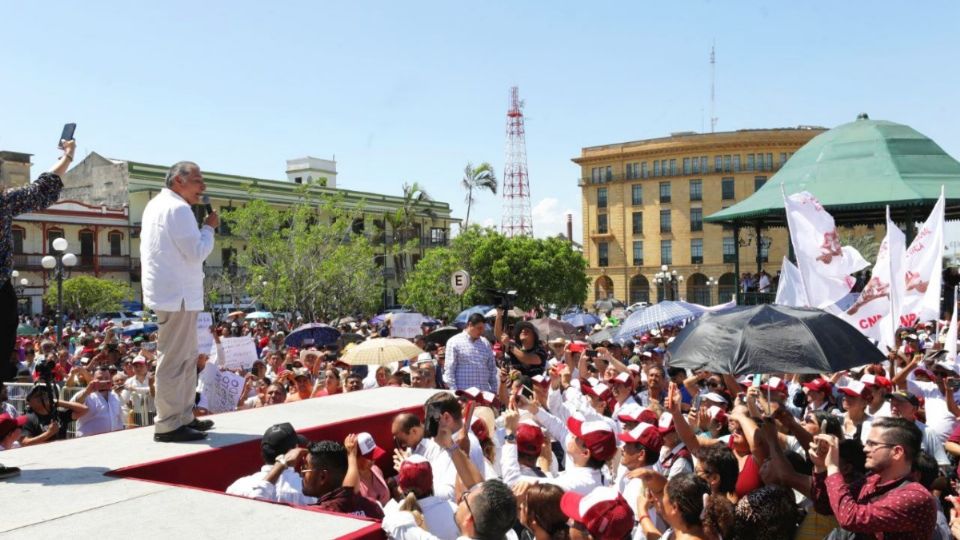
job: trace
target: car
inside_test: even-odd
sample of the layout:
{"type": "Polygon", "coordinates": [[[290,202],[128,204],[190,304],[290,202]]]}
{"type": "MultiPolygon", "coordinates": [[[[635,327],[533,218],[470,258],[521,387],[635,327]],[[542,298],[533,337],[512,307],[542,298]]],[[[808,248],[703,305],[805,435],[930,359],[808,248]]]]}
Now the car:
{"type": "Polygon", "coordinates": [[[650,306],[649,302],[638,302],[629,306],[626,310],[628,313],[632,313],[650,306]]]}
{"type": "Polygon", "coordinates": [[[115,326],[122,326],[125,321],[135,322],[141,320],[134,313],[127,311],[115,311],[111,312],[101,312],[96,314],[88,320],[93,326],[100,326],[112,321],[115,326]]]}

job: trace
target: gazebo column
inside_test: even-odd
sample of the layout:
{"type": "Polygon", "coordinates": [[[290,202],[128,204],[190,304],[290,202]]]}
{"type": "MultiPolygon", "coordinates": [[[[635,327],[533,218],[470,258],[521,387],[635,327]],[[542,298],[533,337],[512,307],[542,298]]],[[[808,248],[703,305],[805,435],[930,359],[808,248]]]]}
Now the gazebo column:
{"type": "Polygon", "coordinates": [[[741,305],[741,290],[740,255],[740,227],[739,223],[734,223],[733,228],[734,241],[733,243],[735,251],[734,263],[735,285],[735,299],[737,305],[741,305]]]}
{"type": "Polygon", "coordinates": [[[754,226],[754,231],[756,242],[756,260],[757,268],[756,270],[759,275],[762,269],[762,246],[761,223],[757,221],[754,226]]]}

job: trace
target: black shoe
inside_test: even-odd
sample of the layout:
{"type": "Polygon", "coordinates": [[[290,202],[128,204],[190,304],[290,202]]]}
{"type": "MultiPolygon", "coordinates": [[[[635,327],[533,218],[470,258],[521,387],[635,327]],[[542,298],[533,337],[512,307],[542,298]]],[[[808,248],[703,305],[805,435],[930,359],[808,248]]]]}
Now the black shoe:
{"type": "Polygon", "coordinates": [[[18,467],[6,467],[0,464],[0,480],[4,480],[15,477],[20,475],[21,471],[18,467]]]}
{"type": "Polygon", "coordinates": [[[203,420],[196,418],[191,422],[187,424],[186,423],[186,427],[195,430],[203,432],[208,431],[213,428],[214,424],[213,420],[203,420]]]}
{"type": "Polygon", "coordinates": [[[187,442],[205,439],[207,435],[203,432],[192,429],[186,426],[182,426],[173,431],[164,433],[155,433],[154,438],[155,442],[187,442]]]}

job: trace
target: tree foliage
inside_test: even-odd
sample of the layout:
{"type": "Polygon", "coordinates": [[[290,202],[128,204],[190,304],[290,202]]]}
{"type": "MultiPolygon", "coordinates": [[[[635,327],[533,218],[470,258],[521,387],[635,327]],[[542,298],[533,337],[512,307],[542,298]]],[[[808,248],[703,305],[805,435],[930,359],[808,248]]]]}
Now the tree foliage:
{"type": "Polygon", "coordinates": [[[494,194],[497,194],[497,181],[494,170],[489,163],[485,162],[474,168],[471,162],[467,164],[464,171],[464,176],[461,181],[461,185],[467,192],[465,199],[467,206],[467,210],[465,219],[463,223],[463,229],[467,229],[469,225],[471,209],[475,200],[473,194],[474,189],[481,190],[487,190],[494,194]]]}
{"type": "Polygon", "coordinates": [[[456,237],[449,248],[432,249],[410,274],[400,291],[400,300],[427,314],[449,318],[460,304],[450,285],[450,275],[461,267],[471,274],[471,287],[465,292],[464,306],[489,303],[489,289],[505,289],[518,291],[517,305],[524,310],[549,305],[565,306],[582,303],[586,300],[588,284],[585,259],[566,241],[558,238],[538,239],[527,237],[507,237],[493,230],[472,226],[456,237]]]}
{"type": "Polygon", "coordinates": [[[421,240],[417,225],[425,218],[434,218],[437,214],[426,204],[433,201],[432,197],[416,182],[409,184],[405,182],[402,186],[402,201],[400,206],[393,211],[384,215],[385,223],[390,225],[392,235],[386,239],[394,264],[397,282],[401,283],[405,281],[407,273],[412,266],[412,253],[419,251],[421,240]]]}
{"type": "MultiPolygon", "coordinates": [[[[125,283],[86,275],[82,275],[63,280],[63,303],[65,311],[72,311],[83,317],[100,312],[121,310],[121,301],[131,298],[132,294],[130,287],[125,283]]],[[[50,306],[57,306],[57,284],[54,280],[45,296],[45,302],[50,306]]]]}
{"type": "Polygon", "coordinates": [[[249,279],[245,288],[250,295],[272,309],[297,311],[307,320],[330,318],[349,313],[371,313],[378,303],[382,289],[379,270],[374,259],[376,253],[366,237],[351,230],[355,221],[362,219],[362,208],[346,209],[341,196],[321,196],[319,204],[315,204],[308,184],[298,191],[299,201],[290,207],[277,208],[256,197],[244,206],[225,213],[223,219],[229,224],[232,234],[245,239],[245,248],[237,252],[236,263],[249,279]]]}

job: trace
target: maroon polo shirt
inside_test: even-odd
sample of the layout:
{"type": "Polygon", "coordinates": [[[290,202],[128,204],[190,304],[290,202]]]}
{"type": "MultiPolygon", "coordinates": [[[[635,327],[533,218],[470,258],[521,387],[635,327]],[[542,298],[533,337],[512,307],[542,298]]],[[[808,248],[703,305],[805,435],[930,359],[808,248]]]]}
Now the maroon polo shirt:
{"type": "Polygon", "coordinates": [[[382,508],[376,502],[355,493],[353,489],[340,487],[319,497],[316,506],[324,510],[351,515],[376,519],[382,519],[384,516],[382,508]]]}

